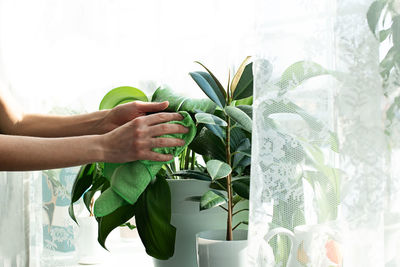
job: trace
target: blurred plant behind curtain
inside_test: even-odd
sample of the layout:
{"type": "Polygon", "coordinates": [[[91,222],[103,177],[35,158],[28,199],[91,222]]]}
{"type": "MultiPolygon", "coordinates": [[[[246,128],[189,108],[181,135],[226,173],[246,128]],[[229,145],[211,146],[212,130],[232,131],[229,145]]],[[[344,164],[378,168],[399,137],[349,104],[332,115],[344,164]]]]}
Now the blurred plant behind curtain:
{"type": "MultiPolygon", "coordinates": [[[[383,90],[380,61],[386,56],[388,46],[384,44],[380,47],[367,22],[367,12],[373,0],[302,0],[260,1],[256,3],[257,58],[253,67],[255,79],[254,126],[253,139],[249,237],[251,266],[267,266],[294,267],[301,266],[324,267],[338,266],[351,267],[400,267],[400,247],[399,172],[398,109],[399,79],[391,77],[383,90]],[[294,232],[294,242],[291,248],[290,234],[273,236],[267,247],[264,237],[273,228],[277,233],[280,226],[294,232]],[[273,69],[271,77],[271,69],[266,60],[272,61],[273,69]]],[[[387,41],[398,48],[400,17],[398,17],[392,35],[387,41]]],[[[400,8],[398,1],[389,1],[398,7],[392,14],[393,21],[400,8]]],[[[394,75],[398,74],[399,63],[392,64],[394,75]]],[[[376,12],[378,3],[373,7],[376,12]]]]}
{"type": "MultiPolygon", "coordinates": [[[[207,0],[203,2],[182,0],[163,1],[159,0],[140,1],[122,0],[73,0],[69,1],[55,0],[0,0],[0,49],[1,79],[27,112],[76,113],[96,110],[103,95],[112,88],[124,85],[134,86],[151,94],[159,84],[167,84],[180,93],[195,97],[203,97],[202,93],[186,73],[201,68],[192,62],[199,59],[221,78],[227,77],[228,70],[242,61],[245,56],[251,54],[254,18],[254,1],[207,0]]],[[[37,174],[27,173],[18,174],[1,173],[1,211],[15,212],[14,217],[0,217],[0,230],[19,234],[14,249],[0,237],[0,266],[25,266],[30,259],[30,266],[53,266],[57,259],[43,259],[43,246],[61,253],[60,246],[73,245],[73,232],[67,243],[53,242],[52,236],[43,237],[49,218],[49,205],[56,204],[52,220],[64,226],[64,233],[70,231],[68,217],[62,203],[70,197],[59,192],[67,192],[73,176],[70,169],[37,174]]],[[[53,232],[56,239],[61,237],[53,232]]]]}

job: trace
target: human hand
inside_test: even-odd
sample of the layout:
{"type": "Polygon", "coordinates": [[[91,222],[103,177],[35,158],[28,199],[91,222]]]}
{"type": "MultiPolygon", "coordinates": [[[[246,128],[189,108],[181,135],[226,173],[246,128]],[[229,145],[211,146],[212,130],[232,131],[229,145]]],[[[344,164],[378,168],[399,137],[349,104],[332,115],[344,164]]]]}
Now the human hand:
{"type": "Polygon", "coordinates": [[[104,162],[109,162],[120,163],[139,160],[168,161],[172,159],[173,155],[162,154],[152,151],[152,148],[161,147],[167,147],[182,146],[186,143],[182,139],[158,137],[166,134],[185,133],[189,132],[187,128],[178,124],[164,124],[164,122],[184,119],[179,113],[157,113],[155,114],[139,116],[132,120],[106,134],[102,135],[103,140],[102,142],[104,162]]]}
{"type": "Polygon", "coordinates": [[[101,121],[100,126],[102,130],[99,132],[105,133],[109,132],[117,128],[122,125],[148,113],[160,112],[166,109],[169,105],[168,101],[160,102],[149,102],[136,101],[130,102],[125,104],[119,105],[110,110],[108,110],[103,120],[101,121]]]}

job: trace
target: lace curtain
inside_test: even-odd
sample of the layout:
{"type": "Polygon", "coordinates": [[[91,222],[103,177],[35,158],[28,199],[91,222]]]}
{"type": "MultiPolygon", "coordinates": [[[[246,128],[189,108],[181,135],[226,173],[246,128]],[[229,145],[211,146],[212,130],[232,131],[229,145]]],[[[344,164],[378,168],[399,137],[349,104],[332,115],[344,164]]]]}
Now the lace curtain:
{"type": "Polygon", "coordinates": [[[253,139],[249,237],[251,266],[310,266],[314,267],[347,266],[356,267],[400,266],[399,166],[399,118],[394,99],[399,93],[399,82],[395,78],[390,79],[385,91],[382,85],[380,62],[387,52],[380,44],[369,29],[366,14],[373,1],[356,0],[286,0],[282,1],[257,1],[257,43],[255,63],[253,69],[255,78],[254,123],[253,139]]]}

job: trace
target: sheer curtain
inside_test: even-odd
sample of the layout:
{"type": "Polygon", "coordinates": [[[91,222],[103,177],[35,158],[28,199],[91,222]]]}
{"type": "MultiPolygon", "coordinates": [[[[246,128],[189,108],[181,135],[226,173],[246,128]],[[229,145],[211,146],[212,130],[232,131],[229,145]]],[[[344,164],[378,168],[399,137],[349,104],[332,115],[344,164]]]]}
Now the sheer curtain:
{"type": "MultiPolygon", "coordinates": [[[[228,73],[253,51],[254,19],[254,1],[208,0],[202,2],[182,0],[163,1],[159,0],[140,1],[136,0],[70,0],[0,0],[0,74],[8,89],[27,112],[67,114],[95,111],[103,95],[112,88],[124,85],[135,86],[150,95],[160,84],[166,84],[180,93],[195,97],[204,97],[202,92],[187,73],[202,68],[192,62],[198,60],[205,64],[222,80],[227,80],[228,73]]],[[[69,189],[73,178],[74,169],[45,171],[41,173],[0,173],[0,211],[11,216],[0,218],[0,267],[28,266],[63,266],[75,257],[75,230],[66,210],[69,189]],[[15,247],[10,247],[4,232],[14,233],[15,247]]]]}
{"type": "Polygon", "coordinates": [[[366,16],[369,7],[373,1],[357,0],[287,0],[283,1],[257,1],[256,15],[257,43],[254,71],[255,81],[254,126],[253,139],[249,237],[250,245],[250,266],[310,266],[314,267],[333,266],[400,266],[399,249],[400,219],[399,215],[398,132],[398,117],[396,108],[390,117],[388,111],[392,106],[399,91],[398,80],[392,79],[389,93],[383,90],[379,63],[387,51],[380,51],[379,43],[369,29],[366,16]],[[267,245],[264,236],[272,237],[267,245]],[[282,230],[280,226],[295,233],[282,230]]]}

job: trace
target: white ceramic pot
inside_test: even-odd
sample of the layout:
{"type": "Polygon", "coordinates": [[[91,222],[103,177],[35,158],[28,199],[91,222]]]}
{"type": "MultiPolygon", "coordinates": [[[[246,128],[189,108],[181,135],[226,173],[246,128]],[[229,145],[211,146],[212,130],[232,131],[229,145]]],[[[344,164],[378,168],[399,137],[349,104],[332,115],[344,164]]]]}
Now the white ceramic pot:
{"type": "Polygon", "coordinates": [[[210,183],[205,181],[190,179],[184,179],[180,180],[168,180],[171,192],[171,224],[176,227],[176,239],[174,256],[167,260],[160,260],[154,259],[154,267],[197,267],[196,254],[196,234],[199,232],[211,229],[222,229],[226,224],[226,212],[219,208],[216,208],[203,211],[199,211],[199,203],[197,202],[187,200],[187,198],[194,196],[200,196],[210,189],[209,187],[210,183]]]}
{"type": "Polygon", "coordinates": [[[226,241],[226,230],[212,230],[198,233],[196,237],[197,249],[198,267],[248,267],[247,258],[247,249],[248,245],[247,236],[247,230],[235,230],[233,234],[235,240],[231,241],[226,241]]]}
{"type": "Polygon", "coordinates": [[[97,264],[102,262],[104,257],[104,250],[97,241],[98,229],[97,223],[94,217],[81,217],[77,218],[79,226],[78,231],[78,241],[77,245],[78,257],[78,263],[82,264],[87,265],[97,264]]]}

